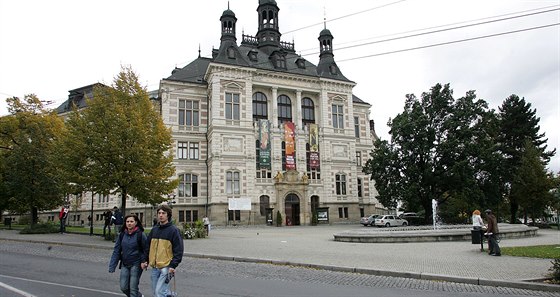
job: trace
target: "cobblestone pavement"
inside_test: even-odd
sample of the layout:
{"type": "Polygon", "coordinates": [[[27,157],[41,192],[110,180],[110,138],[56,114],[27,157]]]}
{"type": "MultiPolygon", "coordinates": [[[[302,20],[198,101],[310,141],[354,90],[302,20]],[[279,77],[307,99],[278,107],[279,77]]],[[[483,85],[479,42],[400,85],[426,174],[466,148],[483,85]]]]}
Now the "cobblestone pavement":
{"type": "MultiPolygon", "coordinates": [[[[377,228],[352,225],[331,225],[325,226],[270,227],[264,226],[245,226],[213,228],[208,239],[200,240],[185,240],[185,252],[187,256],[232,260],[247,262],[270,262],[282,264],[307,265],[325,270],[363,271],[369,278],[378,275],[382,277],[393,276],[410,276],[405,283],[415,284],[421,281],[419,275],[436,279],[451,280],[467,283],[483,283],[501,287],[524,287],[519,285],[529,283],[520,281],[544,278],[552,264],[550,260],[509,256],[493,257],[479,251],[479,245],[473,245],[469,242],[375,243],[357,243],[335,242],[332,235],[341,232],[362,232],[369,229],[373,231],[377,228]]],[[[71,235],[73,234],[21,235],[14,231],[0,230],[0,238],[16,240],[68,244],[78,246],[95,247],[109,249],[113,243],[102,240],[98,236],[71,235]]],[[[501,240],[501,247],[549,244],[560,244],[560,231],[543,229],[535,237],[501,240]]]]}
{"type": "MultiPolygon", "coordinates": [[[[487,286],[459,283],[434,281],[399,277],[381,276],[304,268],[291,266],[261,264],[186,257],[178,270],[181,275],[186,275],[187,282],[197,276],[217,276],[267,280],[289,283],[309,283],[339,286],[349,286],[379,288],[390,288],[432,292],[448,292],[450,296],[454,293],[471,293],[496,296],[529,296],[560,297],[560,292],[539,291],[504,287],[487,286]]],[[[0,253],[17,250],[18,253],[69,259],[86,262],[107,263],[109,256],[109,249],[93,249],[85,247],[75,247],[63,245],[48,249],[49,244],[39,243],[31,243],[25,244],[21,242],[3,241],[0,245],[0,253]]]]}

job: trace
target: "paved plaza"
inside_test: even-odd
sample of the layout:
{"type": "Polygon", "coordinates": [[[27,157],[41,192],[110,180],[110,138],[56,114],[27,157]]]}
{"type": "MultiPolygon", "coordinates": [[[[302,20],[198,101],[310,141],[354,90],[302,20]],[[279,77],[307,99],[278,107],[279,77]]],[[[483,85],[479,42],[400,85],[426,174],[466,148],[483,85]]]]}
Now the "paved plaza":
{"type": "MultiPolygon", "coordinates": [[[[358,272],[370,274],[444,280],[488,285],[525,288],[530,288],[536,283],[526,281],[544,278],[552,264],[550,259],[541,259],[507,256],[493,257],[479,251],[480,245],[474,245],[468,241],[398,243],[358,243],[338,242],[333,240],[333,234],[344,232],[376,232],[375,227],[364,227],[357,225],[321,225],[315,226],[274,227],[270,226],[233,226],[213,228],[207,239],[185,240],[185,256],[203,257],[236,261],[273,263],[312,267],[329,270],[358,272]]],[[[0,230],[0,240],[17,240],[92,247],[110,249],[114,243],[103,240],[98,236],[66,234],[21,235],[16,231],[0,230]]],[[[537,236],[502,240],[500,247],[550,244],[560,244],[560,234],[558,230],[540,229],[537,236]]]]}

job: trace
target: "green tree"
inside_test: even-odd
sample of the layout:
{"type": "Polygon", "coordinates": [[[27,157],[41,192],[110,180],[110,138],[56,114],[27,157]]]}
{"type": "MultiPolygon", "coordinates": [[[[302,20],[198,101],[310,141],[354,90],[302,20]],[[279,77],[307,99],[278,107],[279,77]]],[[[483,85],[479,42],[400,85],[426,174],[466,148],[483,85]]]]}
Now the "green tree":
{"type": "Polygon", "coordinates": [[[547,207],[552,207],[554,202],[552,189],[555,187],[554,177],[548,174],[542,160],[540,151],[535,147],[531,141],[526,140],[521,157],[520,164],[517,170],[513,176],[511,187],[510,197],[519,203],[519,205],[523,211],[523,215],[525,222],[529,215],[535,222],[535,218],[544,216],[544,212],[547,207]]]}
{"type": "MultiPolygon", "coordinates": [[[[484,100],[477,100],[474,91],[467,92],[466,96],[455,100],[449,85],[436,84],[429,93],[423,93],[420,100],[413,95],[406,96],[404,111],[387,124],[390,126],[391,143],[380,140],[375,143],[373,152],[363,171],[371,175],[379,194],[378,199],[384,206],[393,208],[401,201],[407,209],[414,210],[423,209],[428,221],[432,214],[432,199],[437,200],[440,206],[454,199],[470,201],[468,204],[453,204],[466,208],[488,203],[499,190],[491,184],[497,178],[495,165],[500,163],[492,138],[495,133],[495,116],[484,100]]],[[[460,217],[469,209],[454,209],[451,216],[460,217]]]]}
{"type": "Polygon", "coordinates": [[[545,166],[549,163],[551,157],[555,155],[555,150],[551,151],[547,151],[546,139],[544,133],[540,134],[540,128],[539,124],[540,120],[536,115],[536,109],[531,109],[531,104],[514,94],[505,99],[499,109],[499,132],[497,139],[499,150],[505,159],[503,163],[503,179],[504,191],[506,200],[509,204],[510,216],[510,221],[515,222],[518,214],[520,201],[518,195],[511,195],[512,188],[514,177],[520,168],[526,140],[530,141],[537,150],[540,158],[545,166]]]}
{"type": "Polygon", "coordinates": [[[0,118],[0,156],[1,160],[0,173],[3,193],[0,197],[3,201],[1,205],[7,209],[20,213],[30,212],[32,224],[36,224],[38,219],[38,211],[56,208],[64,203],[64,186],[57,174],[56,164],[53,160],[54,146],[64,128],[64,123],[57,115],[45,109],[42,102],[34,94],[24,96],[23,100],[17,97],[7,98],[9,115],[0,118]]]}
{"type": "Polygon", "coordinates": [[[59,149],[62,157],[61,163],[65,165],[65,174],[67,181],[80,185],[85,189],[98,193],[117,193],[121,195],[121,212],[126,213],[126,197],[130,195],[142,203],[157,204],[167,199],[166,195],[175,189],[178,181],[169,179],[174,175],[175,169],[172,163],[173,157],[170,151],[172,142],[170,130],[165,127],[159,114],[154,108],[145,89],[139,84],[137,75],[129,68],[123,67],[111,87],[95,87],[93,98],[87,101],[87,107],[81,110],[73,110],[67,121],[68,133],[59,149]]]}

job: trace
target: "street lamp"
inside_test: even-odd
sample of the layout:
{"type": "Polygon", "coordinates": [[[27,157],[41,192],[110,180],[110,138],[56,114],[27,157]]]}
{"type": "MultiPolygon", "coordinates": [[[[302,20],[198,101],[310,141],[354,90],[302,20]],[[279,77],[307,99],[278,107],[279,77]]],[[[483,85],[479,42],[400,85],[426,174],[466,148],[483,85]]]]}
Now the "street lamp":
{"type": "Polygon", "coordinates": [[[91,203],[90,216],[90,220],[88,220],[90,225],[90,236],[93,236],[93,224],[94,200],[94,193],[92,190],[91,195],[91,203]]]}

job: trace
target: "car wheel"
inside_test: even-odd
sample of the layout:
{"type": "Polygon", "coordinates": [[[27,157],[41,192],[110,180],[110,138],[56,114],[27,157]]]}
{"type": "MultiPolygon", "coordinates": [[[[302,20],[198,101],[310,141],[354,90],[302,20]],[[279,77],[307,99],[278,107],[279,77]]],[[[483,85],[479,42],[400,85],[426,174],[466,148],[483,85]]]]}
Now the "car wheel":
{"type": "Polygon", "coordinates": [[[407,226],[408,225],[407,222],[403,222],[402,226],[407,226]]]}
{"type": "Polygon", "coordinates": [[[385,225],[385,227],[390,227],[390,223],[388,221],[385,225]]]}

